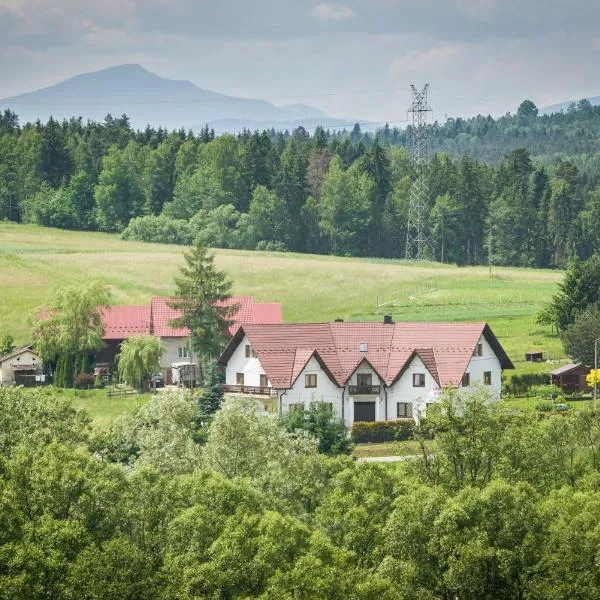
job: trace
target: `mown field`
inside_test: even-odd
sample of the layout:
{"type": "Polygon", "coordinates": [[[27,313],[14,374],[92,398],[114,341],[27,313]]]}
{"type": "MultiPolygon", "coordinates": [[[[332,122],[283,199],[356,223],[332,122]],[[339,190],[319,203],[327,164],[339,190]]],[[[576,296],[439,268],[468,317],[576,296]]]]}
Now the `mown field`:
{"type": "MultiPolygon", "coordinates": [[[[560,341],[548,328],[535,325],[536,310],[554,293],[563,273],[557,271],[493,267],[491,278],[487,267],[460,267],[432,263],[418,264],[397,260],[373,260],[309,255],[226,250],[216,250],[216,263],[232,278],[234,294],[251,294],[259,301],[282,302],[285,321],[328,321],[338,317],[348,320],[374,320],[391,313],[396,320],[471,321],[488,321],[520,372],[549,370],[550,365],[524,363],[524,353],[529,349],[542,348],[548,358],[558,361],[565,358],[560,341]]],[[[152,296],[172,293],[173,277],[182,261],[183,247],[122,241],[117,235],[67,231],[30,226],[0,223],[0,335],[9,331],[20,344],[29,340],[27,318],[50,297],[53,288],[62,284],[81,282],[90,277],[101,277],[111,285],[115,303],[135,304],[148,302],[152,296]]]]}

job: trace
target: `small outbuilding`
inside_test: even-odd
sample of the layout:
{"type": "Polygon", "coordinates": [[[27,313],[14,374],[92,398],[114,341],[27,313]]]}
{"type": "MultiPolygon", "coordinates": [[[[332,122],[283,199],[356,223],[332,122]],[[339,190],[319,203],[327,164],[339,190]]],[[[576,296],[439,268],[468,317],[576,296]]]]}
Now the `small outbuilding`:
{"type": "Polygon", "coordinates": [[[0,357],[0,386],[10,386],[14,385],[35,386],[44,382],[43,365],[42,361],[38,355],[34,353],[31,346],[27,345],[16,349],[9,353],[0,357]]]}
{"type": "Polygon", "coordinates": [[[525,360],[528,362],[544,362],[544,357],[543,350],[531,350],[525,353],[525,360]]]}
{"type": "Polygon", "coordinates": [[[571,393],[578,393],[589,392],[590,389],[586,381],[586,377],[589,371],[582,363],[570,363],[551,372],[552,383],[561,388],[564,392],[571,393]]]}

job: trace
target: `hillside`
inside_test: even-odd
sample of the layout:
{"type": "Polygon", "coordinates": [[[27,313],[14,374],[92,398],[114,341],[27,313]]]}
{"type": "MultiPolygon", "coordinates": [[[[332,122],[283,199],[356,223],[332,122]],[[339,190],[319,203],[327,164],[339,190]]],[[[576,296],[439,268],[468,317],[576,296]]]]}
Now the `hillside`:
{"type": "Polygon", "coordinates": [[[81,74],[42,89],[0,100],[0,109],[10,109],[19,114],[22,123],[48,119],[51,115],[58,120],[80,116],[84,118],[101,121],[109,113],[116,117],[127,113],[134,128],[143,128],[148,124],[165,127],[169,129],[192,128],[198,130],[207,123],[222,132],[227,127],[234,131],[259,123],[260,127],[293,128],[306,121],[313,122],[317,120],[326,126],[330,123],[344,124],[344,120],[332,120],[320,110],[301,104],[278,107],[264,100],[250,99],[230,96],[202,89],[189,81],[178,81],[161,77],[136,64],[125,64],[90,73],[81,74]]]}
{"type": "MultiPolygon", "coordinates": [[[[534,313],[553,292],[562,274],[556,271],[497,268],[490,278],[486,267],[461,267],[429,263],[413,264],[402,261],[353,259],[325,256],[226,250],[216,250],[216,264],[228,273],[234,284],[234,293],[251,294],[259,301],[282,302],[286,322],[328,321],[338,317],[348,320],[374,320],[390,313],[398,320],[419,320],[488,321],[520,371],[533,366],[523,362],[524,352],[533,347],[542,347],[549,357],[563,358],[560,341],[547,330],[534,324],[534,313]],[[385,305],[377,308],[377,300],[385,305]]],[[[182,259],[183,247],[127,242],[109,234],[72,232],[32,226],[0,224],[0,327],[0,333],[9,332],[21,343],[27,341],[28,331],[26,319],[48,296],[53,286],[84,281],[88,276],[104,278],[112,286],[115,303],[146,303],[153,296],[173,292],[172,279],[182,259]]],[[[544,364],[534,367],[541,370],[548,369],[544,364]]]]}

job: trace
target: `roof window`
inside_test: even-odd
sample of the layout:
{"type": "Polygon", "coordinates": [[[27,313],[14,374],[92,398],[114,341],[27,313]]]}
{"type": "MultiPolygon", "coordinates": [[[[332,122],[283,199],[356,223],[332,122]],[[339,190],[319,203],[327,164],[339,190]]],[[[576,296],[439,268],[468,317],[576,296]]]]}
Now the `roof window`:
{"type": "Polygon", "coordinates": [[[367,352],[368,350],[368,344],[365,342],[360,342],[359,347],[359,351],[362,352],[367,352]]]}

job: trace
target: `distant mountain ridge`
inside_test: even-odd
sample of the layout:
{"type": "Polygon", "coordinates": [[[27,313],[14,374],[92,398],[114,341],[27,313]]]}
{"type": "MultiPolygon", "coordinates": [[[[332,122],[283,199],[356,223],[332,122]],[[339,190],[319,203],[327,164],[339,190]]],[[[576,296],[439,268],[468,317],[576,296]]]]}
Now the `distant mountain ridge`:
{"type": "Polygon", "coordinates": [[[45,88],[0,100],[0,109],[9,108],[18,114],[22,123],[39,119],[45,121],[51,116],[60,120],[74,116],[99,121],[109,113],[118,116],[124,113],[128,115],[134,128],[143,128],[148,124],[156,127],[161,126],[169,129],[190,128],[197,130],[207,124],[221,131],[234,131],[254,125],[260,128],[286,129],[307,123],[336,128],[351,127],[355,122],[331,118],[321,110],[302,104],[292,104],[278,107],[265,100],[236,97],[202,89],[189,81],[168,79],[157,75],[136,64],[125,64],[75,76],[45,88]]]}
{"type": "MultiPolygon", "coordinates": [[[[576,104],[581,100],[572,100],[570,101],[564,102],[548,106],[540,109],[540,114],[550,114],[562,112],[566,112],[572,104],[576,104]]],[[[600,96],[593,97],[583,98],[589,101],[592,106],[600,106],[600,96]]]]}

